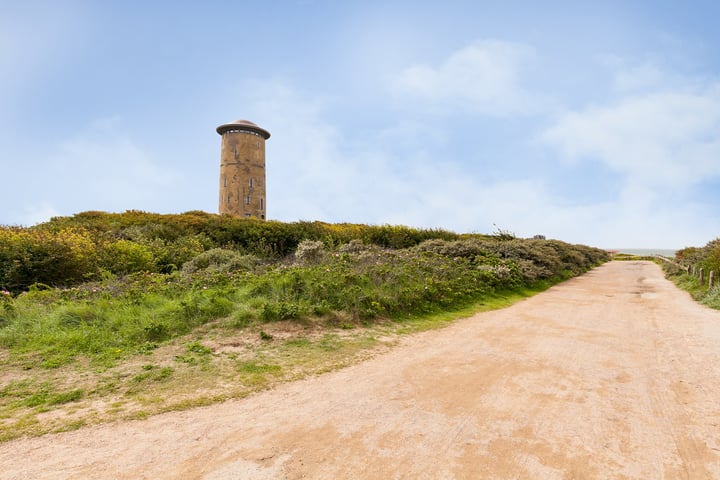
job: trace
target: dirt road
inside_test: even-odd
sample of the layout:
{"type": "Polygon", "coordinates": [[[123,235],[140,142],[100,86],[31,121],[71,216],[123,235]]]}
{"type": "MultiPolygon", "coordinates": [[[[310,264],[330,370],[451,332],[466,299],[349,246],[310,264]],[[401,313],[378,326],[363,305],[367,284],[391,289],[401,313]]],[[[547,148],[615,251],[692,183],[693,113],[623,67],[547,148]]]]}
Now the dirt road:
{"type": "Polygon", "coordinates": [[[338,372],[290,384],[245,399],[199,409],[156,416],[146,420],[88,428],[68,433],[0,444],[0,478],[7,479],[365,479],[689,479],[720,478],[720,313],[697,305],[665,279],[657,266],[648,262],[613,262],[504,310],[479,314],[445,329],[407,337],[391,352],[338,372]]]}

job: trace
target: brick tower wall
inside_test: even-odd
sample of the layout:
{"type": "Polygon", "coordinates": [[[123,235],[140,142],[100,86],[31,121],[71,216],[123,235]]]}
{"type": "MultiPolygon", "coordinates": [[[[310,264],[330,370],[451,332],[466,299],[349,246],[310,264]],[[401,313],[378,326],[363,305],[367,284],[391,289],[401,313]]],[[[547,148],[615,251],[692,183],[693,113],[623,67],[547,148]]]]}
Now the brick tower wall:
{"type": "Polygon", "coordinates": [[[265,158],[265,138],[255,132],[239,129],[226,131],[222,134],[219,199],[219,213],[242,217],[255,217],[259,219],[266,219],[265,158]]]}

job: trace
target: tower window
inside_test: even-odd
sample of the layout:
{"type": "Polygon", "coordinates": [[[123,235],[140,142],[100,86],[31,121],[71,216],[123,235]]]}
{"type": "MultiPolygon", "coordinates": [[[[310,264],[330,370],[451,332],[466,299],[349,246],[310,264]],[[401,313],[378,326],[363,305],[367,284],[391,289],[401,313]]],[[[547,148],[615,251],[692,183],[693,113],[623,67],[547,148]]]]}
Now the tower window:
{"type": "Polygon", "coordinates": [[[223,176],[223,186],[226,187],[227,187],[227,177],[225,176],[223,176]]]}
{"type": "Polygon", "coordinates": [[[260,208],[261,210],[264,209],[264,200],[261,196],[260,201],[260,208]]]}
{"type": "Polygon", "coordinates": [[[235,146],[233,151],[234,153],[234,158],[237,160],[239,158],[239,154],[237,148],[237,146],[235,146]]]}
{"type": "Polygon", "coordinates": [[[255,185],[253,185],[254,181],[253,183],[253,178],[250,178],[249,181],[249,185],[251,188],[255,185]]]}
{"type": "Polygon", "coordinates": [[[245,199],[245,202],[248,206],[251,202],[251,196],[249,195],[247,195],[245,199]]]}

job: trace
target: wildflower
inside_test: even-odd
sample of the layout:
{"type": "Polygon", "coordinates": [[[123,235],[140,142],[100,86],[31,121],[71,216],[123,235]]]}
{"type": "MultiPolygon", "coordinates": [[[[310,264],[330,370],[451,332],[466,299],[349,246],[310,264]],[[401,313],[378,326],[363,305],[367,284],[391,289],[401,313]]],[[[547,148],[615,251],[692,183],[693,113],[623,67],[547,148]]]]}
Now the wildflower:
{"type": "Polygon", "coordinates": [[[10,296],[11,294],[10,292],[6,290],[1,290],[3,291],[0,291],[1,294],[6,296],[10,296]]]}

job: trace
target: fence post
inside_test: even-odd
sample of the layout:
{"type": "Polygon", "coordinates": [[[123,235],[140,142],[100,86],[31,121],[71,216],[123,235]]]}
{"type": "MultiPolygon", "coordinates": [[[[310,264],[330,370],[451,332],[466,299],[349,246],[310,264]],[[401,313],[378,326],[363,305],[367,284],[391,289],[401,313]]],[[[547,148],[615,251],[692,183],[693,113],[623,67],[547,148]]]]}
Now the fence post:
{"type": "Polygon", "coordinates": [[[709,274],[709,288],[712,288],[714,284],[715,271],[710,271],[709,274]]]}
{"type": "Polygon", "coordinates": [[[701,268],[699,270],[699,280],[700,284],[703,284],[705,280],[704,275],[704,270],[705,269],[701,268]]]}

